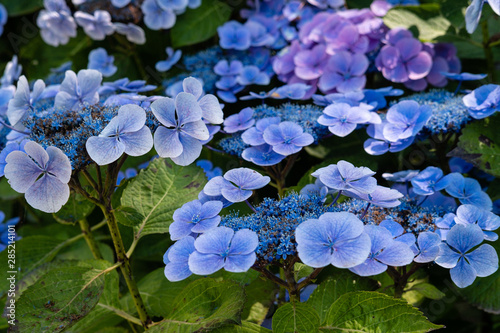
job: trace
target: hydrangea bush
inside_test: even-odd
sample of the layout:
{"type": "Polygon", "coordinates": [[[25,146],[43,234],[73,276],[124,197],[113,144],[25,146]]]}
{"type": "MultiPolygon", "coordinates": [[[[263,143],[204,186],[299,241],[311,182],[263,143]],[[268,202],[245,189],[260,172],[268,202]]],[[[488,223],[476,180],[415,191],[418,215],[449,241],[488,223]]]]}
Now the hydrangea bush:
{"type": "Polygon", "coordinates": [[[500,84],[500,2],[496,0],[419,1],[267,0],[226,2],[218,0],[43,0],[0,3],[1,68],[0,91],[0,255],[2,263],[0,301],[4,308],[0,328],[17,332],[423,332],[446,328],[452,332],[495,331],[500,328],[500,273],[498,265],[500,215],[500,84]]]}

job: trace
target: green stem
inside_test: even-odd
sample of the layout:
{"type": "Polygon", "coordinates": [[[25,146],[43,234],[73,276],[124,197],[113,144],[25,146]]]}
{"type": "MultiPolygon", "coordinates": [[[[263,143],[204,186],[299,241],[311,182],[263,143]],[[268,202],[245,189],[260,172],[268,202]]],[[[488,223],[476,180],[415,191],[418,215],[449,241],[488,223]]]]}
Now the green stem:
{"type": "Polygon", "coordinates": [[[100,260],[98,259],[103,259],[103,258],[97,243],[91,231],[88,221],[85,218],[78,221],[84,238],[92,253],[95,259],[100,260]]]}
{"type": "Polygon", "coordinates": [[[151,321],[147,313],[136,283],[133,278],[129,259],[126,253],[116,219],[112,211],[110,201],[109,199],[107,205],[101,204],[100,207],[106,219],[111,235],[117,258],[117,261],[123,263],[120,267],[121,271],[131,295],[139,315],[139,317],[143,327],[146,328],[151,321]]]}
{"type": "Polygon", "coordinates": [[[493,53],[491,47],[489,39],[489,32],[488,23],[485,19],[485,21],[481,22],[482,33],[483,37],[483,47],[488,69],[489,76],[492,81],[492,82],[496,82],[496,75],[494,65],[493,53]]]}
{"type": "Polygon", "coordinates": [[[117,308],[100,303],[97,305],[113,312],[119,316],[127,320],[128,321],[141,326],[142,324],[140,320],[141,319],[136,318],[122,310],[117,308]]]}

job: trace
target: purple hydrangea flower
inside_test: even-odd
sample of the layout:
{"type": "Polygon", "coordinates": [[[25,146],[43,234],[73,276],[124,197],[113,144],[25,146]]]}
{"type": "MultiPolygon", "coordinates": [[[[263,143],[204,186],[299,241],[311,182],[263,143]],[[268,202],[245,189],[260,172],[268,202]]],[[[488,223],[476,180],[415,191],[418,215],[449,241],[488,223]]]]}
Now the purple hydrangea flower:
{"type": "Polygon", "coordinates": [[[9,101],[6,115],[7,115],[9,121],[12,126],[15,126],[25,120],[28,114],[28,111],[33,110],[33,105],[40,97],[45,88],[45,83],[41,80],[37,80],[34,85],[32,93],[30,95],[30,90],[28,82],[24,75],[19,78],[17,85],[17,89],[15,93],[13,98],[9,101]]]}
{"type": "Polygon", "coordinates": [[[420,106],[416,101],[401,101],[390,108],[387,113],[386,118],[388,124],[383,129],[383,134],[386,139],[391,142],[395,142],[399,140],[407,139],[416,135],[425,125],[432,116],[432,110],[429,106],[425,105],[420,106]]]}
{"type": "Polygon", "coordinates": [[[224,49],[228,49],[245,50],[249,48],[251,44],[251,34],[249,29],[240,23],[235,21],[230,21],[217,28],[217,30],[219,37],[219,42],[220,46],[224,49]]]}
{"type": "Polygon", "coordinates": [[[438,191],[444,189],[448,186],[449,182],[449,178],[443,177],[443,171],[439,168],[430,166],[420,172],[417,176],[413,177],[411,181],[413,188],[414,193],[425,196],[431,195],[438,191]]]}
{"type": "Polygon", "coordinates": [[[500,109],[500,85],[488,84],[480,87],[463,97],[463,101],[465,105],[469,108],[469,113],[473,118],[478,119],[482,119],[487,117],[493,114],[500,109]]]}
{"type": "Polygon", "coordinates": [[[149,28],[153,30],[168,29],[174,26],[176,21],[176,16],[173,9],[161,6],[159,0],[146,0],[141,4],[141,9],[144,14],[144,24],[149,28]]]}
{"type": "Polygon", "coordinates": [[[157,62],[155,66],[156,70],[161,72],[165,72],[171,69],[180,59],[182,55],[182,51],[178,50],[174,52],[174,48],[168,47],[166,49],[167,59],[162,61],[157,62]]]}
{"type": "Polygon", "coordinates": [[[346,161],[341,160],[335,165],[331,165],[317,170],[310,175],[317,178],[325,185],[332,189],[341,191],[350,190],[350,191],[354,190],[363,193],[371,193],[377,188],[377,180],[372,176],[376,173],[366,167],[356,167],[352,164],[346,161]]]}
{"type": "Polygon", "coordinates": [[[370,237],[371,243],[371,248],[367,259],[361,264],[348,269],[361,276],[370,276],[379,274],[385,272],[388,266],[404,266],[410,264],[413,260],[414,256],[413,252],[407,244],[394,240],[392,235],[386,228],[375,225],[367,225],[365,228],[365,232],[370,237]]]}
{"type": "Polygon", "coordinates": [[[484,277],[493,274],[498,268],[498,256],[494,248],[488,244],[484,244],[472,251],[470,251],[484,240],[483,232],[479,226],[475,224],[466,224],[468,225],[457,224],[451,228],[447,235],[446,242],[440,245],[440,253],[435,262],[439,265],[446,268],[450,268],[450,274],[453,281],[459,288],[464,288],[472,284],[477,276],[484,277]]]}
{"type": "Polygon", "coordinates": [[[203,190],[204,193],[209,196],[222,196],[229,201],[234,202],[241,202],[247,200],[252,194],[252,190],[260,189],[265,186],[270,182],[270,178],[268,176],[264,176],[253,170],[246,168],[239,168],[233,169],[225,173],[223,177],[214,177],[206,184],[203,190]]]}
{"type": "Polygon", "coordinates": [[[305,132],[301,126],[293,122],[286,121],[276,125],[274,124],[269,125],[264,131],[263,136],[264,140],[267,144],[271,145],[273,150],[277,153],[286,156],[299,152],[304,147],[313,143],[314,139],[311,134],[305,132]]]}
{"type": "Polygon", "coordinates": [[[90,70],[81,70],[76,74],[70,70],[66,71],[64,79],[60,86],[60,89],[55,98],[54,108],[63,108],[71,110],[77,110],[84,103],[92,105],[98,102],[99,98],[98,90],[101,84],[102,79],[102,75],[99,71],[88,69],[90,70]]]}
{"type": "Polygon", "coordinates": [[[368,122],[372,119],[371,113],[367,108],[359,107],[353,107],[345,103],[337,103],[327,106],[323,111],[324,114],[318,118],[318,123],[322,125],[327,126],[330,132],[340,137],[344,137],[353,132],[359,124],[363,124],[368,122]]]}
{"type": "Polygon", "coordinates": [[[500,227],[500,217],[489,211],[481,209],[474,205],[465,204],[458,207],[454,221],[455,223],[464,225],[471,224],[476,224],[482,229],[484,234],[484,238],[489,241],[495,241],[498,239],[498,235],[496,233],[492,232],[500,227]]]}
{"type": "Polygon", "coordinates": [[[209,133],[205,124],[202,120],[202,111],[197,101],[195,96],[186,92],[181,92],[176,96],[175,100],[167,97],[158,99],[151,104],[151,109],[154,115],[163,126],[159,126],[156,131],[154,137],[154,145],[157,152],[161,157],[170,157],[177,165],[188,165],[195,161],[200,155],[202,148],[201,140],[205,140],[209,138],[209,133]]]}
{"type": "Polygon", "coordinates": [[[68,183],[70,180],[72,171],[71,164],[68,157],[58,148],[50,146],[45,151],[37,142],[29,141],[24,145],[24,151],[13,151],[6,157],[5,176],[14,190],[20,193],[24,193],[26,200],[31,206],[44,212],[51,213],[56,212],[67,202],[70,193],[68,183]]]}
{"type": "Polygon", "coordinates": [[[488,195],[481,188],[480,184],[476,179],[463,177],[460,173],[451,173],[445,177],[448,184],[445,189],[447,193],[453,197],[458,198],[462,204],[470,204],[483,209],[490,210],[492,209],[492,201],[488,195]]]}
{"type": "Polygon", "coordinates": [[[113,65],[114,60],[114,56],[109,56],[104,48],[98,48],[93,50],[89,54],[89,62],[87,68],[96,70],[100,72],[104,77],[109,77],[116,73],[117,67],[113,65]]]}
{"type": "Polygon", "coordinates": [[[146,41],[145,34],[144,30],[140,27],[132,23],[125,24],[123,23],[114,23],[114,27],[115,27],[117,33],[121,34],[126,36],[127,40],[135,44],[141,45],[145,43],[146,41]]]}
{"type": "Polygon", "coordinates": [[[242,110],[237,114],[227,117],[224,121],[224,131],[228,133],[234,133],[245,130],[251,127],[255,124],[255,120],[253,117],[254,112],[252,108],[248,107],[242,110]]]}
{"type": "Polygon", "coordinates": [[[217,227],[221,219],[219,214],[224,205],[219,201],[209,201],[202,204],[198,199],[185,204],[174,212],[173,217],[174,222],[169,227],[170,236],[172,240],[177,240],[188,236],[192,233],[204,233],[213,228],[217,227]]]}
{"type": "Polygon", "coordinates": [[[279,154],[273,150],[273,147],[265,143],[260,145],[254,146],[244,149],[241,156],[245,160],[253,163],[260,166],[269,166],[274,165],[282,161],[286,156],[279,154]]]}
{"type": "Polygon", "coordinates": [[[227,271],[232,272],[245,272],[255,263],[256,257],[255,251],[259,241],[256,233],[248,229],[242,229],[235,232],[231,229],[226,227],[217,227],[201,235],[195,240],[194,244],[196,251],[189,256],[189,268],[194,274],[203,275],[209,275],[223,268],[227,271]]]}
{"type": "Polygon", "coordinates": [[[115,29],[111,21],[111,15],[107,11],[101,10],[96,10],[93,15],[84,12],[78,11],[74,14],[75,19],[78,24],[83,28],[86,34],[90,37],[95,40],[104,40],[106,36],[113,34],[115,29]]]}
{"type": "Polygon", "coordinates": [[[329,264],[339,268],[350,268],[358,265],[364,262],[369,255],[371,243],[370,238],[364,231],[364,224],[353,213],[343,212],[332,213],[328,212],[320,216],[319,219],[309,219],[302,223],[296,228],[295,235],[297,243],[297,249],[299,257],[304,264],[315,268],[327,266],[329,264]]]}
{"type": "Polygon", "coordinates": [[[188,263],[189,257],[195,250],[195,245],[194,247],[195,240],[192,236],[187,236],[174,243],[166,252],[163,258],[163,260],[166,266],[164,272],[167,279],[172,282],[175,282],[183,280],[190,276],[192,273],[189,267],[188,263]]]}
{"type": "Polygon", "coordinates": [[[325,94],[335,89],[339,92],[343,93],[360,90],[364,88],[366,81],[364,74],[368,68],[369,62],[365,55],[357,53],[353,54],[346,51],[339,51],[329,58],[328,62],[323,74],[319,80],[318,86],[325,94]]]}
{"type": "Polygon", "coordinates": [[[382,73],[385,78],[394,82],[399,82],[403,83],[409,80],[418,80],[424,78],[430,71],[432,67],[432,57],[428,52],[424,51],[422,43],[416,39],[411,37],[396,38],[386,37],[387,40],[395,42],[384,46],[377,57],[375,62],[377,67],[382,73]]]}
{"type": "Polygon", "coordinates": [[[274,44],[276,40],[276,36],[269,32],[265,25],[260,23],[255,19],[249,19],[244,26],[249,30],[251,39],[251,46],[256,47],[266,46],[269,47],[274,44]]]}
{"type": "Polygon", "coordinates": [[[310,50],[304,50],[300,51],[294,56],[295,70],[295,75],[299,78],[305,80],[311,80],[318,79],[323,74],[328,57],[326,53],[326,47],[322,44],[318,44],[310,50]]]}
{"type": "Polygon", "coordinates": [[[146,120],[146,114],[143,108],[133,104],[128,104],[121,107],[118,111],[118,115],[111,120],[98,136],[93,136],[88,139],[86,143],[86,148],[90,158],[99,165],[107,165],[119,159],[123,153],[132,156],[141,156],[150,151],[153,146],[153,138],[149,129],[145,124],[146,120]]]}

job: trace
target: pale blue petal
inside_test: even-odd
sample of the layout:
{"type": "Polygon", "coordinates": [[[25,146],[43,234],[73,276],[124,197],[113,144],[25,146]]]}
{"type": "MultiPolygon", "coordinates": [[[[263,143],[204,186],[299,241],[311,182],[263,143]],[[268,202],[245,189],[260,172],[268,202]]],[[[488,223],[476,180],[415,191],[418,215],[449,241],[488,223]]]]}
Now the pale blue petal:
{"type": "Polygon", "coordinates": [[[239,273],[248,271],[256,261],[256,256],[255,252],[244,255],[229,255],[226,260],[224,267],[225,270],[230,272],[239,273]]]}
{"type": "Polygon", "coordinates": [[[50,146],[46,150],[49,157],[49,161],[46,167],[46,171],[56,176],[62,183],[67,184],[70,180],[72,171],[70,159],[58,148],[50,146]]]}
{"type": "Polygon", "coordinates": [[[223,117],[224,115],[219,102],[215,96],[211,94],[204,95],[199,101],[199,105],[202,110],[202,115],[203,119],[204,119],[210,123],[215,124],[222,124],[224,120],[223,117]]]}
{"type": "Polygon", "coordinates": [[[156,151],[160,157],[176,157],[182,154],[184,148],[180,140],[178,131],[174,129],[169,129],[160,125],[155,132],[154,139],[154,146],[156,151]]]}
{"type": "Polygon", "coordinates": [[[152,103],[150,107],[153,113],[160,123],[165,126],[172,127],[176,127],[177,124],[175,110],[175,101],[171,98],[165,97],[157,100],[152,103]]]}
{"type": "Polygon", "coordinates": [[[443,243],[442,242],[439,246],[440,248],[440,252],[438,256],[435,260],[436,263],[440,266],[446,268],[452,268],[456,266],[458,261],[460,257],[460,254],[455,251],[452,250],[447,244],[443,243]]]}
{"type": "Polygon", "coordinates": [[[182,133],[178,136],[182,145],[183,149],[182,153],[178,156],[174,157],[171,157],[172,161],[178,165],[186,166],[192,163],[201,155],[202,145],[199,140],[196,139],[182,133]]]}
{"type": "Polygon", "coordinates": [[[178,124],[183,124],[195,121],[201,120],[202,116],[202,111],[198,103],[196,98],[191,94],[182,92],[176,96],[175,103],[178,119],[178,124]]]}
{"type": "Polygon", "coordinates": [[[189,77],[183,80],[183,91],[190,94],[194,95],[194,97],[198,100],[202,94],[203,92],[203,87],[200,81],[193,77],[189,77]]]}
{"type": "Polygon", "coordinates": [[[125,150],[125,145],[121,142],[115,137],[101,137],[93,136],[88,139],[86,143],[86,148],[88,153],[92,160],[96,162],[99,165],[106,165],[118,160],[125,150]]]}
{"type": "Polygon", "coordinates": [[[386,271],[387,267],[388,266],[379,262],[374,259],[367,259],[366,261],[359,265],[351,268],[349,268],[349,270],[360,276],[371,276],[380,274],[386,271]]]}
{"type": "Polygon", "coordinates": [[[225,263],[223,257],[217,254],[203,254],[196,251],[190,255],[188,263],[190,271],[198,275],[209,275],[214,273],[224,267],[225,263]]]}
{"type": "Polygon", "coordinates": [[[371,242],[370,238],[366,233],[362,233],[361,235],[353,239],[348,240],[340,243],[336,246],[332,256],[331,264],[336,267],[341,268],[350,268],[361,264],[366,261],[370,253],[371,246],[371,242]]]}
{"type": "Polygon", "coordinates": [[[402,266],[410,264],[413,260],[414,256],[413,252],[407,244],[397,241],[393,241],[391,244],[384,248],[384,249],[376,258],[381,262],[388,265],[393,266],[402,266]]]}
{"type": "Polygon", "coordinates": [[[135,132],[127,133],[120,135],[120,140],[125,146],[124,152],[130,156],[140,156],[144,155],[150,151],[153,146],[153,137],[150,130],[147,126],[143,126],[142,129],[135,132]]]}
{"type": "Polygon", "coordinates": [[[251,253],[255,251],[259,243],[257,233],[248,229],[241,229],[236,232],[233,237],[229,251],[230,256],[242,255],[246,255],[251,253]]]}
{"type": "Polygon", "coordinates": [[[146,114],[143,108],[137,105],[132,104],[122,105],[119,109],[117,117],[119,119],[119,123],[118,127],[119,129],[119,133],[134,132],[138,131],[142,129],[146,121],[146,114]]]}
{"type": "Polygon", "coordinates": [[[169,262],[166,266],[164,270],[165,277],[171,282],[175,282],[183,280],[190,276],[192,273],[189,268],[188,262],[187,261],[185,262],[179,262],[175,263],[173,262],[169,262]]]}
{"type": "Polygon", "coordinates": [[[462,257],[456,266],[450,270],[450,274],[453,282],[460,288],[465,288],[473,283],[477,275],[475,271],[472,266],[467,263],[462,257]]]}
{"type": "Polygon", "coordinates": [[[479,277],[483,277],[488,276],[494,273],[498,268],[498,256],[496,251],[490,244],[484,244],[479,247],[470,253],[466,254],[465,257],[469,263],[474,269],[479,277]]]}
{"type": "Polygon", "coordinates": [[[9,181],[10,186],[16,191],[20,193],[24,193],[33,185],[36,180],[42,173],[42,169],[34,163],[32,159],[26,153],[19,151],[13,151],[6,157],[6,165],[4,170],[5,176],[9,181]]]}
{"type": "Polygon", "coordinates": [[[81,97],[83,102],[86,102],[90,104],[94,104],[98,102],[99,96],[97,92],[101,84],[102,80],[102,74],[98,71],[89,69],[87,70],[83,70],[79,71],[77,76],[79,88],[81,92],[81,97]]]}
{"type": "Polygon", "coordinates": [[[70,192],[68,185],[63,183],[53,176],[46,174],[39,179],[26,191],[25,196],[26,200],[32,207],[47,213],[53,213],[59,211],[62,206],[68,201],[70,192]]]}
{"type": "Polygon", "coordinates": [[[234,231],[227,227],[222,226],[213,229],[201,235],[196,239],[195,243],[195,247],[198,252],[206,254],[216,254],[221,255],[225,253],[229,248],[232,239],[234,235],[234,231]]]}

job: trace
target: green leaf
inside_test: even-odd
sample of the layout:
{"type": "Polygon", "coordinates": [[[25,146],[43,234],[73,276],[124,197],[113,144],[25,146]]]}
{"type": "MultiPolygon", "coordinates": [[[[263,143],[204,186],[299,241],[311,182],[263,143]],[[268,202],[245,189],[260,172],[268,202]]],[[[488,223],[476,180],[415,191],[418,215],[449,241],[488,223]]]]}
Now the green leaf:
{"type": "Polygon", "coordinates": [[[437,300],[442,298],[446,295],[438,289],[433,285],[428,283],[420,283],[413,286],[412,286],[410,290],[415,291],[428,298],[437,300]]]}
{"type": "Polygon", "coordinates": [[[459,139],[458,147],[448,154],[450,156],[458,156],[472,163],[484,171],[500,178],[500,130],[500,115],[496,115],[479,121],[475,121],[466,126],[462,131],[462,134],[459,139]]]}
{"type": "Polygon", "coordinates": [[[306,303],[295,302],[291,303],[288,303],[278,308],[273,317],[272,326],[272,331],[275,333],[287,333],[291,332],[298,333],[305,333],[318,332],[320,321],[318,314],[314,308],[306,303]]]}
{"type": "MultiPolygon", "coordinates": [[[[465,297],[470,303],[487,312],[496,314],[500,314],[500,270],[487,277],[477,278],[471,286],[460,290],[461,295],[465,297]]],[[[500,240],[491,243],[491,244],[499,254],[500,251],[500,240]]]]}
{"type": "MultiPolygon", "coordinates": [[[[193,165],[185,167],[179,166],[166,159],[157,159],[149,164],[147,169],[141,171],[128,185],[125,189],[121,198],[121,206],[133,209],[136,213],[141,215],[140,222],[135,221],[129,222],[135,225],[136,238],[155,233],[166,233],[172,220],[173,212],[184,203],[197,198],[199,193],[206,182],[206,178],[202,169],[193,165]]],[[[139,217],[134,213],[134,219],[139,217]]]]}
{"type": "Polygon", "coordinates": [[[34,12],[43,7],[43,0],[17,0],[15,1],[6,1],[2,2],[6,9],[9,16],[18,16],[28,14],[34,12]]]}
{"type": "Polygon", "coordinates": [[[340,271],[340,272],[322,282],[313,292],[307,302],[310,305],[317,311],[320,319],[320,323],[324,323],[329,310],[331,306],[340,296],[352,291],[368,291],[376,289],[376,283],[372,280],[367,278],[363,278],[351,273],[344,271],[340,271]]]}
{"type": "Polygon", "coordinates": [[[446,18],[441,15],[439,4],[423,4],[419,6],[405,6],[392,8],[384,17],[384,23],[390,28],[403,27],[408,29],[415,27],[418,32],[418,38],[423,41],[431,41],[446,34],[451,24],[446,18]]]}
{"type": "MultiPolygon", "coordinates": [[[[58,252],[62,248],[61,244],[64,242],[57,238],[46,236],[28,236],[16,241],[16,257],[15,268],[10,270],[18,271],[16,278],[18,281],[25,275],[37,267],[53,259],[58,252]]],[[[3,295],[8,288],[9,283],[6,279],[8,275],[6,268],[5,269],[0,270],[0,294],[3,295]]],[[[7,263],[8,250],[0,253],[0,259],[2,263],[7,263]]]]}
{"type": "Polygon", "coordinates": [[[320,329],[325,332],[348,332],[346,331],[371,333],[386,332],[411,333],[426,332],[444,327],[443,326],[434,324],[428,321],[418,309],[413,307],[406,302],[380,293],[359,291],[361,292],[355,292],[347,293],[341,296],[334,302],[330,308],[326,318],[326,322],[320,329]]]}
{"type": "Polygon", "coordinates": [[[53,214],[54,218],[59,222],[63,224],[74,224],[90,215],[94,209],[95,205],[78,194],[72,193],[68,201],[58,212],[53,214]]]}
{"type": "Polygon", "coordinates": [[[257,324],[261,324],[265,319],[276,298],[278,290],[277,286],[271,281],[267,279],[257,279],[245,287],[245,291],[247,296],[244,309],[242,313],[242,319],[257,324]]]}
{"type": "Polygon", "coordinates": [[[0,199],[5,200],[9,200],[17,198],[22,196],[24,194],[19,193],[12,189],[8,182],[8,180],[4,177],[3,176],[0,180],[0,199]]]}
{"type": "Polygon", "coordinates": [[[42,276],[32,285],[27,288],[18,298],[16,302],[16,317],[19,321],[13,328],[13,332],[40,332],[51,331],[56,332],[61,331],[75,323],[92,310],[99,300],[104,288],[106,268],[111,265],[104,260],[95,261],[77,262],[74,266],[55,267],[42,276]]]}
{"type": "Polygon", "coordinates": [[[468,0],[441,0],[440,3],[441,8],[441,12],[444,17],[449,20],[451,24],[457,28],[461,28],[465,26],[465,10],[468,5],[468,0]]]}
{"type": "MultiPolygon", "coordinates": [[[[150,273],[139,281],[138,287],[148,313],[153,316],[164,317],[173,311],[174,307],[172,300],[183,291],[183,289],[196,279],[194,276],[178,282],[171,282],[167,280],[164,274],[164,268],[159,268],[150,273]]],[[[125,305],[127,310],[131,312],[136,312],[132,297],[128,294],[121,300],[125,305]]]]}
{"type": "Polygon", "coordinates": [[[218,282],[209,278],[197,280],[188,285],[172,302],[172,312],[163,320],[149,330],[149,332],[184,332],[205,331],[211,328],[217,328],[229,324],[239,324],[241,319],[240,315],[244,305],[245,295],[244,291],[238,284],[227,281],[218,282]]]}
{"type": "Polygon", "coordinates": [[[301,263],[295,263],[294,266],[294,278],[297,283],[299,280],[308,276],[314,271],[314,268],[311,267],[301,263]]]}
{"type": "Polygon", "coordinates": [[[170,34],[172,43],[172,47],[177,48],[183,46],[192,45],[207,40],[216,34],[217,28],[228,20],[231,14],[231,8],[223,2],[216,0],[203,0],[201,6],[195,9],[189,9],[182,15],[178,17],[175,26],[171,29],[170,34]]]}
{"type": "Polygon", "coordinates": [[[226,326],[212,331],[210,332],[217,333],[270,333],[272,332],[268,329],[256,324],[245,321],[243,321],[241,325],[236,325],[226,326]]]}

